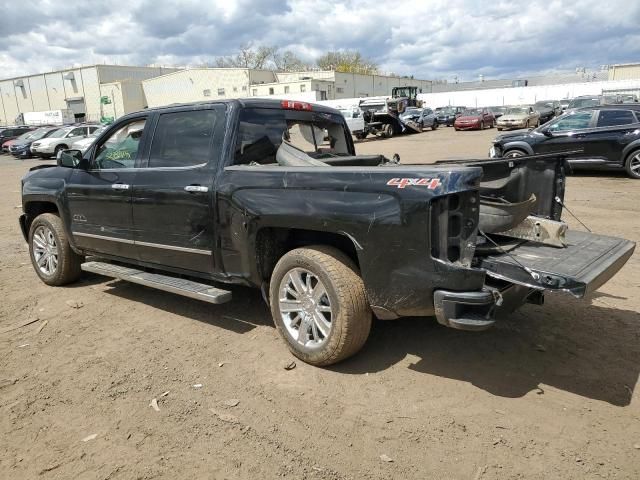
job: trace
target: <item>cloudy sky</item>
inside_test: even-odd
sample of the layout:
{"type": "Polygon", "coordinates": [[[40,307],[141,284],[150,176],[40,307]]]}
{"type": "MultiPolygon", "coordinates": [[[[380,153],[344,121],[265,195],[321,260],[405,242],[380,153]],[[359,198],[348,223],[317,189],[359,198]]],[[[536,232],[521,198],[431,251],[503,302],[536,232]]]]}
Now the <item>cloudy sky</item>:
{"type": "Polygon", "coordinates": [[[482,73],[486,78],[515,77],[527,74],[585,67],[595,69],[604,64],[640,61],[640,0],[524,0],[398,0],[373,2],[369,0],[189,0],[178,2],[159,0],[60,1],[56,0],[0,0],[0,78],[4,78],[82,64],[94,63],[188,65],[211,63],[216,57],[233,54],[241,44],[276,45],[310,61],[327,50],[355,49],[377,62],[382,70],[428,79],[475,80],[482,73]]]}

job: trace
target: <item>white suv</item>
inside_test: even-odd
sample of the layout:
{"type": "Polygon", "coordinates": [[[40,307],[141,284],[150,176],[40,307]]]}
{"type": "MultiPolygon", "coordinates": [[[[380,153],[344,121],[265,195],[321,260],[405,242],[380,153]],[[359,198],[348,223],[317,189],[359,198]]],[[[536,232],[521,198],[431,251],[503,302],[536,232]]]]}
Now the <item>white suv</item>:
{"type": "Polygon", "coordinates": [[[61,128],[49,136],[31,144],[31,151],[33,154],[43,158],[48,158],[57,155],[59,151],[69,148],[71,144],[83,138],[85,138],[99,128],[99,125],[87,125],[83,126],[73,126],[61,128]]]}

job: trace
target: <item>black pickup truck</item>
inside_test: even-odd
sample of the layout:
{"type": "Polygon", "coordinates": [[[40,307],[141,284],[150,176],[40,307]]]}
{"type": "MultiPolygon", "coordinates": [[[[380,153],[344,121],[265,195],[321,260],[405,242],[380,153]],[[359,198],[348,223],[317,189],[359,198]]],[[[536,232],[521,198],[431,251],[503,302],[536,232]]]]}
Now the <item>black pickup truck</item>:
{"type": "Polygon", "coordinates": [[[58,155],[57,165],[35,167],[23,178],[21,226],[36,274],[49,286],[74,282],[85,270],[214,303],[231,301],[231,294],[223,284],[237,284],[261,288],[279,332],[295,356],[315,365],[329,365],[356,353],[367,340],[373,316],[387,321],[403,316],[435,316],[442,325],[478,331],[490,327],[500,312],[509,312],[527,302],[542,303],[544,290],[563,291],[583,298],[615,274],[630,257],[636,245],[623,239],[569,230],[561,220],[565,183],[565,158],[559,154],[502,159],[441,162],[435,165],[405,165],[380,155],[357,156],[344,119],[337,110],[301,102],[250,99],[183,105],[143,111],[120,118],[84,153],[67,149],[58,155]]]}

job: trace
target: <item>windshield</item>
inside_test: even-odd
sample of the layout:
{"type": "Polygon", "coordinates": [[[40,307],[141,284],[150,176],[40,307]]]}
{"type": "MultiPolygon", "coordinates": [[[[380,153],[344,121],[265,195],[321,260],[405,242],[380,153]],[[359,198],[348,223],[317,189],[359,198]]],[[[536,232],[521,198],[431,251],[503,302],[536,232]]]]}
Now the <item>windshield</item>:
{"type": "Polygon", "coordinates": [[[435,110],[441,115],[451,115],[455,113],[454,109],[450,107],[443,107],[435,110]]]}
{"type": "Polygon", "coordinates": [[[528,109],[527,109],[523,107],[511,107],[506,110],[505,114],[519,115],[526,114],[528,113],[528,109]]]}
{"type": "Polygon", "coordinates": [[[241,110],[235,154],[234,164],[271,164],[276,163],[276,153],[282,142],[283,137],[294,146],[315,158],[322,158],[327,156],[344,155],[350,155],[349,145],[345,131],[343,116],[330,113],[305,112],[291,110],[260,108],[246,108],[241,110]]]}
{"type": "Polygon", "coordinates": [[[31,133],[31,137],[30,135],[29,140],[37,140],[50,135],[47,135],[54,132],[57,130],[43,129],[39,129],[32,132],[31,133]]]}
{"type": "Polygon", "coordinates": [[[570,102],[568,106],[569,108],[573,108],[590,107],[597,106],[601,103],[599,98],[583,98],[581,99],[575,99],[570,102]]]}
{"type": "Polygon", "coordinates": [[[69,129],[60,129],[56,131],[47,137],[51,138],[60,138],[65,137],[63,136],[71,130],[69,129]]]}
{"type": "Polygon", "coordinates": [[[403,116],[414,115],[420,115],[420,114],[422,110],[417,108],[409,108],[404,111],[403,116]]]}
{"type": "Polygon", "coordinates": [[[107,126],[102,126],[89,135],[89,137],[96,137],[106,130],[107,126]]]}
{"type": "Polygon", "coordinates": [[[477,116],[482,114],[482,111],[479,109],[469,109],[462,112],[462,116],[477,116]]]}
{"type": "Polygon", "coordinates": [[[536,102],[535,105],[536,108],[553,108],[553,104],[550,102],[536,102]]]}
{"type": "Polygon", "coordinates": [[[32,137],[34,132],[27,132],[23,134],[16,138],[16,141],[22,140],[26,140],[31,138],[32,137]]]}
{"type": "Polygon", "coordinates": [[[499,106],[495,106],[493,107],[489,107],[489,110],[496,113],[501,113],[505,111],[506,109],[506,107],[499,106]]]}

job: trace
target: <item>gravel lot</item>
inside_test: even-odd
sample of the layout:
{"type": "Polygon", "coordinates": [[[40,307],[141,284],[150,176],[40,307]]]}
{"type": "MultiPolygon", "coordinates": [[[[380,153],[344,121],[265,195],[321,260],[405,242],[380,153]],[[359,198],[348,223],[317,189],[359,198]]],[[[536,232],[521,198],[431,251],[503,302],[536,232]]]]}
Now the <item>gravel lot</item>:
{"type": "MultiPolygon", "coordinates": [[[[636,389],[640,364],[640,268],[639,253],[591,299],[582,302],[564,295],[548,296],[545,307],[528,305],[495,328],[483,333],[460,332],[439,326],[431,317],[377,323],[366,347],[358,356],[324,371],[299,362],[292,371],[283,367],[293,359],[278,336],[258,292],[235,287],[233,302],[219,307],[90,274],[68,288],[48,288],[34,275],[18,225],[20,177],[39,160],[19,161],[0,156],[0,390],[0,479],[130,479],[134,478],[291,479],[531,479],[640,478],[640,395],[636,389]],[[22,328],[8,329],[34,319],[40,320],[22,328]],[[149,407],[155,397],[159,411],[149,407]]],[[[595,231],[640,241],[640,183],[615,173],[581,173],[568,179],[567,205],[595,231]]],[[[357,143],[359,153],[399,153],[405,163],[430,162],[440,158],[485,157],[495,131],[461,132],[443,128],[417,135],[357,143]]]]}

